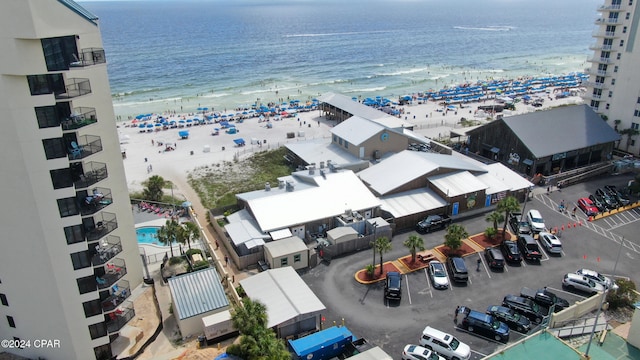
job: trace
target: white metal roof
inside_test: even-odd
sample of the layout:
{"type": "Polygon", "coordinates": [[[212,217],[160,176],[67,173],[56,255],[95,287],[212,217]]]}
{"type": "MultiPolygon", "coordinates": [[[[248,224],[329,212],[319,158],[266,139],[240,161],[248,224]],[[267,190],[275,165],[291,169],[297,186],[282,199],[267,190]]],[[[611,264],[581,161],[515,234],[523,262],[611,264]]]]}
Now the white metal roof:
{"type": "Polygon", "coordinates": [[[229,302],[227,298],[219,276],[215,268],[210,268],[167,279],[168,283],[174,301],[178,319],[182,320],[221,308],[229,306],[229,302]]]}
{"type": "Polygon", "coordinates": [[[224,227],[229,236],[235,245],[238,246],[244,243],[246,243],[252,240],[262,240],[269,237],[263,234],[256,228],[252,222],[245,220],[241,220],[238,222],[233,222],[228,224],[224,227]]]}
{"type": "Polygon", "coordinates": [[[284,229],[273,231],[269,233],[272,239],[275,240],[279,240],[287,238],[292,236],[290,229],[286,228],[284,229]]]}
{"type": "Polygon", "coordinates": [[[392,214],[394,218],[398,218],[418,213],[441,208],[447,205],[447,202],[430,189],[426,188],[421,188],[391,195],[380,198],[382,204],[380,208],[392,214]]]}
{"type": "Polygon", "coordinates": [[[373,137],[378,133],[384,130],[385,128],[377,123],[357,116],[354,116],[342,122],[331,129],[331,133],[349,142],[349,143],[357,146],[361,144],[365,141],[373,137]]]}
{"type": "Polygon", "coordinates": [[[428,179],[432,184],[449,197],[453,197],[474,192],[483,190],[489,187],[480,181],[468,171],[460,171],[457,172],[431,176],[428,179]]]}
{"type": "Polygon", "coordinates": [[[317,186],[310,186],[300,189],[296,183],[293,191],[262,191],[269,196],[257,197],[246,201],[262,232],[267,232],[334,216],[344,213],[347,208],[355,211],[374,208],[379,206],[380,202],[356,176],[352,171],[344,170],[336,172],[327,171],[323,177],[317,170],[313,178],[317,186]]]}
{"type": "Polygon", "coordinates": [[[486,170],[474,163],[468,161],[464,158],[455,156],[416,151],[405,150],[395,154],[368,168],[359,172],[358,177],[369,185],[374,191],[383,196],[395,189],[404,185],[409,182],[422,176],[426,176],[430,173],[439,169],[448,169],[467,170],[477,172],[485,172],[486,170]]]}
{"type": "Polygon", "coordinates": [[[264,245],[265,251],[269,252],[273,258],[276,258],[291,254],[297,253],[308,250],[307,246],[302,239],[297,236],[291,236],[291,237],[267,243],[264,245]]]}
{"type": "Polygon", "coordinates": [[[498,179],[494,174],[488,173],[484,173],[476,176],[476,178],[489,187],[485,190],[486,194],[494,194],[507,191],[511,189],[511,187],[498,179]]]}
{"type": "Polygon", "coordinates": [[[267,327],[272,327],[283,323],[300,315],[312,313],[325,310],[325,306],[318,298],[292,267],[288,266],[282,268],[270,269],[239,281],[248,296],[253,300],[257,300],[266,306],[268,318],[267,327]]]}
{"type": "Polygon", "coordinates": [[[349,226],[340,226],[333,229],[327,231],[327,235],[328,237],[332,237],[333,239],[337,239],[347,235],[357,235],[358,233],[356,230],[349,226]]]}
{"type": "Polygon", "coordinates": [[[513,171],[501,163],[492,163],[494,164],[485,165],[485,169],[487,169],[491,175],[492,175],[502,182],[508,185],[511,191],[515,191],[530,188],[535,185],[531,182],[517,173],[513,171]]]}
{"type": "Polygon", "coordinates": [[[333,93],[326,93],[319,97],[320,102],[326,103],[343,110],[351,115],[374,121],[386,128],[393,129],[411,128],[415,125],[409,122],[393,116],[381,111],[358,102],[345,95],[333,93]]]}

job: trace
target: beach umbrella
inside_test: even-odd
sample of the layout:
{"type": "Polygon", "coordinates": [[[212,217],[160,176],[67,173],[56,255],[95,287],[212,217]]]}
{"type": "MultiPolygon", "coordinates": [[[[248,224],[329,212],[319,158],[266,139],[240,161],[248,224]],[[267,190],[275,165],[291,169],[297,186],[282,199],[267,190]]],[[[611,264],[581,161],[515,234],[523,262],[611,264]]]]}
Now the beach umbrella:
{"type": "Polygon", "coordinates": [[[164,126],[160,123],[156,123],[155,126],[157,127],[161,127],[164,126]]]}
{"type": "Polygon", "coordinates": [[[183,124],[186,122],[183,120],[179,120],[178,122],[179,124],[183,124]]]}
{"type": "Polygon", "coordinates": [[[183,207],[187,208],[192,206],[192,203],[188,201],[186,201],[182,203],[182,207],[183,207]]]}
{"type": "Polygon", "coordinates": [[[141,124],[137,127],[141,128],[145,128],[147,126],[145,124],[141,124]]]}

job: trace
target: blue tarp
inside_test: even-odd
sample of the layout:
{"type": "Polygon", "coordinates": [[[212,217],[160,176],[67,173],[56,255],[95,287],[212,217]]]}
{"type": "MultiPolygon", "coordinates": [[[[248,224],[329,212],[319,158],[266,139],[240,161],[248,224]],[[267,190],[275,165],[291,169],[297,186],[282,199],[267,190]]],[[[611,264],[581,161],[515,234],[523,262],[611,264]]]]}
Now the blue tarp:
{"type": "Polygon", "coordinates": [[[179,136],[184,139],[189,137],[189,132],[187,131],[179,131],[179,136]]]}
{"type": "Polygon", "coordinates": [[[233,140],[236,145],[241,146],[245,144],[245,142],[243,138],[238,138],[233,140]]]}
{"type": "Polygon", "coordinates": [[[353,342],[353,334],[345,327],[337,327],[335,326],[295,340],[289,340],[289,346],[295,354],[298,359],[304,359],[313,358],[314,360],[327,359],[334,357],[343,352],[346,344],[353,342]]]}

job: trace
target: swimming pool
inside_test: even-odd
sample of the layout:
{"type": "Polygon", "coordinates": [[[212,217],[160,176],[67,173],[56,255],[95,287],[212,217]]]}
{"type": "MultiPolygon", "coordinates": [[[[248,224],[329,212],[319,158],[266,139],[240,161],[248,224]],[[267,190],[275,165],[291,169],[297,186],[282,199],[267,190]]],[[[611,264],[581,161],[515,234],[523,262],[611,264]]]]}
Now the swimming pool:
{"type": "Polygon", "coordinates": [[[158,242],[157,233],[160,227],[141,227],[136,229],[137,239],[139,244],[146,244],[163,245],[158,242]]]}

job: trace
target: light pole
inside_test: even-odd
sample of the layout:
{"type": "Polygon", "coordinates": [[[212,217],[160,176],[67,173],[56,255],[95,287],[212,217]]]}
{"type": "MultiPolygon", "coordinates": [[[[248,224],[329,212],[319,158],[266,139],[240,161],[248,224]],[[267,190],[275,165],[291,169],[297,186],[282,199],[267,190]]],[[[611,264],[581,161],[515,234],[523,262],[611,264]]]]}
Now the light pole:
{"type": "Polygon", "coordinates": [[[531,189],[530,187],[527,187],[525,195],[525,198],[523,204],[522,210],[521,212],[522,216],[525,216],[525,210],[527,202],[529,198],[529,193],[531,189]]]}
{"type": "Polygon", "coordinates": [[[371,241],[371,245],[373,250],[373,260],[372,264],[375,268],[375,257],[376,253],[375,248],[375,243],[377,231],[377,222],[373,222],[372,225],[372,226],[374,230],[373,235],[374,233],[373,240],[371,241]]]}
{"type": "MultiPolygon", "coordinates": [[[[589,339],[585,353],[585,357],[589,360],[589,353],[591,345],[592,340],[595,333],[598,320],[602,310],[603,305],[609,290],[609,288],[605,288],[605,290],[602,296],[594,323],[593,327],[591,331],[589,339]]],[[[625,240],[626,239],[622,238],[620,244],[619,250],[613,270],[612,277],[615,277],[616,272],[618,263],[621,254],[622,248],[625,240]]]]}

